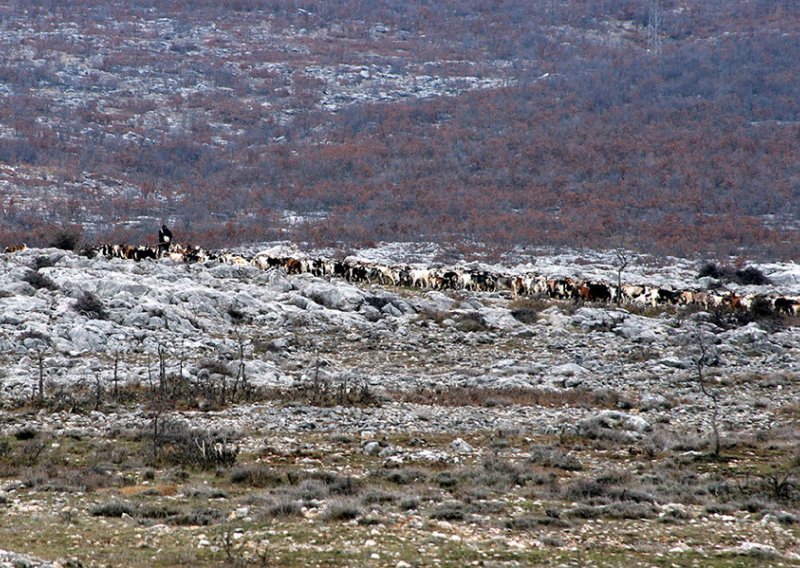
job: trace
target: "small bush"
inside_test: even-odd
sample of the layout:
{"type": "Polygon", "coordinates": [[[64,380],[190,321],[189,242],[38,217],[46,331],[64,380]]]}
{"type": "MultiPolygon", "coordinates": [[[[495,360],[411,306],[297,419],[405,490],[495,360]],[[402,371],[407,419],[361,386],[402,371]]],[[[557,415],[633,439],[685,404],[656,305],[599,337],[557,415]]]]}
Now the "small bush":
{"type": "Polygon", "coordinates": [[[705,262],[701,267],[698,272],[698,278],[708,277],[716,279],[720,279],[721,275],[720,267],[716,263],[710,262],[705,262]]]}
{"type": "Polygon", "coordinates": [[[747,512],[752,513],[757,513],[770,510],[770,506],[767,502],[761,499],[755,498],[751,498],[739,503],[740,509],[747,512]]]}
{"type": "Polygon", "coordinates": [[[458,318],[455,327],[458,331],[465,332],[478,332],[489,331],[491,328],[481,314],[477,312],[470,312],[472,313],[465,314],[458,318]]]}
{"type": "Polygon", "coordinates": [[[523,486],[530,480],[530,476],[524,464],[509,461],[494,457],[485,459],[480,470],[473,471],[469,476],[477,486],[488,487],[500,487],[523,486]]]}
{"type": "Polygon", "coordinates": [[[330,501],[326,510],[323,514],[323,518],[328,521],[347,521],[357,519],[362,513],[358,501],[351,498],[343,498],[330,501]]]}
{"type": "Polygon", "coordinates": [[[37,429],[31,426],[23,426],[14,432],[14,437],[18,440],[30,440],[37,437],[38,433],[37,429]]]}
{"type": "Polygon", "coordinates": [[[776,514],[776,518],[779,523],[786,525],[795,525],[800,524],[800,517],[792,513],[786,511],[782,511],[776,514]]]}
{"type": "Polygon", "coordinates": [[[593,480],[580,479],[571,483],[566,489],[566,497],[574,501],[588,501],[607,496],[607,487],[604,485],[593,480]]]}
{"type": "Polygon", "coordinates": [[[75,251],[79,249],[82,238],[82,227],[74,226],[57,231],[53,237],[49,244],[52,247],[70,251],[75,251]]]}
{"type": "Polygon", "coordinates": [[[99,505],[91,509],[89,513],[93,516],[110,517],[120,517],[124,515],[133,516],[135,513],[135,509],[131,504],[119,501],[112,501],[107,503],[99,505]]]}
{"type": "Polygon", "coordinates": [[[202,485],[198,486],[192,486],[183,488],[181,492],[183,496],[191,498],[218,499],[228,499],[229,497],[228,493],[221,489],[202,485]]]}
{"type": "Polygon", "coordinates": [[[782,316],[775,311],[772,304],[768,298],[759,296],[755,298],[749,307],[749,314],[756,320],[773,320],[777,322],[782,316]]]}
{"type": "Polygon", "coordinates": [[[569,526],[569,523],[558,517],[528,515],[506,520],[504,524],[506,528],[517,530],[525,530],[538,529],[544,527],[551,527],[564,528],[569,526]]]}
{"type": "Polygon", "coordinates": [[[187,513],[168,518],[169,523],[176,526],[208,526],[221,519],[222,515],[221,511],[214,509],[198,509],[187,513]]]}
{"type": "Polygon", "coordinates": [[[371,489],[362,495],[362,502],[366,505],[380,503],[391,503],[397,500],[397,495],[393,493],[383,491],[376,489],[371,489]]]}
{"type": "Polygon", "coordinates": [[[337,495],[352,496],[357,494],[360,490],[360,486],[356,479],[351,476],[340,476],[338,475],[329,480],[325,480],[327,487],[331,494],[337,495]]]}
{"type": "Polygon", "coordinates": [[[279,486],[286,483],[286,477],[276,469],[269,466],[259,464],[234,467],[231,472],[230,477],[230,481],[235,484],[246,485],[259,488],[279,486]]]}
{"type": "Polygon", "coordinates": [[[737,270],[735,274],[735,279],[739,284],[748,285],[767,285],[773,282],[758,269],[753,267],[747,267],[741,270],[737,270]]]}
{"type": "Polygon", "coordinates": [[[466,514],[463,503],[458,502],[447,503],[435,508],[429,515],[430,518],[435,520],[458,521],[464,521],[466,514]]]}
{"type": "Polygon", "coordinates": [[[265,515],[272,518],[283,518],[297,516],[301,515],[302,511],[302,506],[298,501],[284,495],[279,497],[266,508],[265,515]]]}
{"type": "Polygon", "coordinates": [[[517,320],[524,324],[533,324],[537,322],[539,317],[538,313],[534,310],[529,308],[520,308],[511,310],[511,315],[517,320]]]}
{"type": "Polygon", "coordinates": [[[452,489],[458,484],[458,480],[454,477],[452,473],[448,472],[438,472],[435,477],[435,481],[441,488],[446,489],[452,489]]]}
{"type": "Polygon", "coordinates": [[[5,438],[0,438],[0,461],[4,461],[12,455],[12,450],[11,445],[9,439],[4,437],[5,438]]]}
{"type": "Polygon", "coordinates": [[[629,475],[624,472],[609,471],[602,474],[593,479],[578,479],[569,484],[565,491],[566,498],[576,501],[586,501],[593,502],[597,501],[606,502],[610,500],[638,500],[641,496],[643,500],[652,501],[650,497],[645,497],[625,487],[630,481],[629,475]]]}
{"type": "Polygon", "coordinates": [[[325,484],[318,480],[311,479],[303,480],[298,488],[296,494],[306,501],[321,500],[328,496],[330,492],[325,484]]]}
{"type": "Polygon", "coordinates": [[[37,271],[43,268],[46,268],[54,266],[54,262],[50,257],[46,256],[37,256],[34,262],[34,267],[37,271]]]}
{"type": "Polygon", "coordinates": [[[659,511],[654,505],[635,502],[617,502],[603,508],[602,511],[605,517],[616,519],[652,519],[657,517],[659,511]]]}
{"type": "Polygon", "coordinates": [[[390,471],[385,474],[386,480],[397,485],[407,485],[415,483],[421,483],[426,481],[428,476],[425,471],[421,469],[405,468],[390,471]]]}
{"type": "Polygon", "coordinates": [[[531,456],[528,460],[533,464],[560,469],[567,471],[579,471],[583,470],[583,466],[579,460],[574,456],[556,448],[552,448],[545,446],[537,445],[531,448],[531,456]]]}
{"type": "Polygon", "coordinates": [[[742,269],[738,269],[728,266],[719,266],[711,261],[703,264],[698,272],[698,278],[709,277],[720,280],[724,282],[733,282],[744,285],[767,285],[773,282],[758,269],[754,267],[746,267],[742,269]]]}
{"type": "Polygon", "coordinates": [[[220,467],[230,467],[234,465],[238,456],[239,448],[230,445],[224,437],[211,432],[192,430],[181,423],[166,421],[162,426],[156,441],[157,456],[166,464],[199,469],[214,469],[220,467]]]}
{"type": "Polygon", "coordinates": [[[417,510],[420,505],[420,497],[411,495],[413,496],[407,496],[401,499],[399,503],[399,508],[404,511],[417,510]]]}
{"type": "Polygon", "coordinates": [[[46,289],[52,291],[58,290],[60,286],[47,276],[36,271],[30,270],[21,278],[35,289],[46,289]]]}
{"type": "Polygon", "coordinates": [[[143,507],[138,513],[139,518],[152,519],[167,519],[181,514],[180,510],[161,504],[156,504],[143,507]]]}
{"type": "Polygon", "coordinates": [[[704,509],[705,513],[713,515],[729,515],[734,513],[736,509],[733,505],[722,503],[713,503],[705,506],[704,509]]]}
{"type": "Polygon", "coordinates": [[[253,319],[238,307],[233,305],[228,307],[227,313],[230,318],[232,323],[237,324],[244,323],[248,323],[253,319]]]}
{"type": "Polygon", "coordinates": [[[569,518],[582,519],[596,519],[600,518],[621,519],[649,519],[656,518],[658,514],[658,509],[653,505],[629,502],[621,502],[608,505],[595,506],[585,505],[580,505],[572,509],[565,511],[564,515],[569,518]]]}
{"type": "Polygon", "coordinates": [[[79,297],[74,306],[75,311],[91,319],[106,320],[108,317],[104,303],[93,293],[86,291],[79,297]]]}

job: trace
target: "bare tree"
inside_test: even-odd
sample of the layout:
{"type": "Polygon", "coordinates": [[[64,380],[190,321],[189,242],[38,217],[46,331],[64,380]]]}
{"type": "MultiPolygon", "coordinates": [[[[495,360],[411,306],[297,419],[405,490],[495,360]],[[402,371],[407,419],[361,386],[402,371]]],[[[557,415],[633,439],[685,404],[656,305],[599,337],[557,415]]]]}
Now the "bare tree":
{"type": "Polygon", "coordinates": [[[118,399],[118,389],[119,373],[118,375],[119,367],[119,362],[121,357],[121,353],[117,350],[114,350],[113,369],[112,381],[113,383],[113,398],[116,402],[118,399]]]}
{"type": "Polygon", "coordinates": [[[696,374],[696,379],[704,396],[711,400],[711,416],[712,438],[713,453],[714,457],[719,457],[720,453],[720,440],[718,419],[719,415],[719,401],[720,397],[719,392],[709,387],[705,371],[706,367],[716,358],[699,329],[695,334],[694,344],[697,350],[696,354],[693,359],[693,362],[696,374]]]}
{"type": "Polygon", "coordinates": [[[619,248],[615,252],[617,271],[617,287],[615,297],[615,302],[619,305],[622,301],[622,274],[629,264],[630,260],[629,254],[625,249],[619,248]]]}
{"type": "Polygon", "coordinates": [[[648,15],[648,50],[652,53],[657,55],[660,54],[661,48],[660,30],[662,19],[660,0],[650,0],[648,15]]]}
{"type": "Polygon", "coordinates": [[[232,396],[232,402],[235,402],[236,392],[240,384],[245,397],[247,397],[249,392],[249,386],[247,380],[246,371],[245,348],[247,344],[246,339],[237,328],[234,333],[237,341],[239,359],[237,372],[232,389],[231,398],[232,396]]]}
{"type": "Polygon", "coordinates": [[[45,356],[51,347],[51,343],[49,337],[42,333],[35,331],[26,331],[20,338],[20,342],[22,346],[37,362],[38,376],[38,392],[33,393],[39,402],[43,402],[44,394],[45,373],[44,362],[45,356]]]}

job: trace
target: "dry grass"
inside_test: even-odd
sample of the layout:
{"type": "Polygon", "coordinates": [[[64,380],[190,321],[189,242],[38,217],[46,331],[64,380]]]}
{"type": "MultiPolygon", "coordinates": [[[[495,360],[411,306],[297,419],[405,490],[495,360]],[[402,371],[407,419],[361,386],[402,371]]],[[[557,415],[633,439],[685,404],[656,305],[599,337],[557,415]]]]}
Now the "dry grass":
{"type": "Polygon", "coordinates": [[[485,407],[518,405],[557,408],[567,406],[589,408],[612,408],[629,407],[633,404],[625,395],[609,390],[586,390],[582,389],[560,390],[541,389],[518,387],[495,388],[471,387],[449,387],[447,388],[421,388],[410,391],[390,391],[386,395],[394,401],[420,404],[442,406],[474,406],[485,407]]]}
{"type": "MultiPolygon", "coordinates": [[[[104,470],[100,462],[110,455],[106,445],[115,439],[74,441],[62,448],[45,448],[34,465],[18,467],[14,475],[31,481],[7,497],[16,503],[42,504],[53,497],[61,503],[48,518],[46,511],[37,521],[42,541],[20,540],[19,528],[31,527],[28,517],[11,508],[0,535],[6,547],[52,558],[80,557],[83,563],[129,565],[144,561],[138,551],[164,550],[154,566],[242,564],[256,566],[267,552],[272,565],[358,565],[395,566],[401,559],[411,563],[436,532],[444,534],[430,553],[443,565],[476,560],[501,544],[508,553],[498,559],[525,565],[541,563],[534,540],[544,542],[561,562],[587,558],[586,535],[606,560],[624,552],[627,561],[635,552],[644,563],[656,561],[657,544],[650,552],[624,549],[610,536],[620,531],[655,543],[682,539],[696,550],[713,550],[733,538],[757,541],[768,533],[777,547],[784,549],[800,535],[794,433],[788,430],[779,437],[754,437],[728,448],[729,461],[718,461],[667,449],[648,457],[629,452],[620,463],[617,449],[609,451],[552,437],[503,436],[499,445],[495,431],[464,436],[477,451],[455,462],[417,464],[392,469],[378,456],[365,456],[356,437],[311,433],[294,436],[298,455],[288,447],[277,453],[240,454],[240,463],[229,470],[180,469],[164,463],[148,466],[140,461],[123,461],[118,467],[130,484],[96,483],[92,493],[64,489],[68,472],[77,477],[104,470]],[[94,544],[91,551],[74,548],[71,541],[56,535],[66,531],[94,544]],[[758,521],[767,514],[775,518],[785,533],[769,533],[758,521]],[[740,519],[736,525],[715,522],[721,513],[740,519]],[[182,528],[175,534],[147,529],[160,525],[182,528]],[[518,552],[504,544],[506,539],[526,543],[518,552]],[[202,534],[217,548],[197,548],[202,534]],[[62,464],[66,454],[81,462],[80,467],[62,464]],[[489,545],[481,535],[489,531],[500,541],[489,545]],[[130,556],[121,558],[119,550],[130,548],[130,556]],[[376,543],[363,549],[358,543],[370,540],[376,543]],[[596,521],[603,521],[603,531],[594,531],[596,521]],[[353,555],[345,557],[335,550],[351,550],[353,555]]],[[[454,436],[410,433],[388,440],[401,452],[420,448],[446,452],[454,436]]],[[[7,460],[18,461],[26,444],[42,438],[42,434],[22,426],[1,440],[7,460]]],[[[148,444],[131,436],[118,438],[122,444],[148,444]]],[[[98,474],[109,480],[119,479],[113,467],[110,474],[98,474]]],[[[276,436],[269,445],[279,448],[283,436],[276,436]]]]}

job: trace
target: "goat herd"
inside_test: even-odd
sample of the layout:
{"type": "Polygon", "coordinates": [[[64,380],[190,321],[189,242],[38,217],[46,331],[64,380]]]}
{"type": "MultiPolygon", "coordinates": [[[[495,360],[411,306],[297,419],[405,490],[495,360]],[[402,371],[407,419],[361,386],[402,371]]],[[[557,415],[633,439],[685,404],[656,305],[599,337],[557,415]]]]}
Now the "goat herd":
{"type": "MultiPolygon", "coordinates": [[[[281,269],[290,274],[308,273],[322,277],[336,277],[357,283],[371,283],[436,290],[464,290],[509,293],[512,297],[531,296],[565,301],[614,303],[642,306],[696,306],[703,309],[727,309],[735,311],[755,311],[800,317],[800,296],[786,296],[752,293],[741,295],[725,288],[677,290],[643,285],[622,284],[618,286],[602,282],[592,282],[568,277],[554,278],[531,273],[521,274],[508,274],[458,267],[421,268],[404,265],[385,265],[349,257],[342,260],[322,258],[275,256],[263,253],[250,257],[229,253],[216,253],[196,247],[188,247],[173,242],[166,251],[151,246],[103,245],[85,249],[80,253],[89,257],[123,258],[137,261],[167,259],[177,262],[196,263],[223,263],[244,266],[254,266],[261,269],[281,269]]],[[[21,246],[5,248],[6,253],[19,252],[27,247],[21,246]]]]}
{"type": "Polygon", "coordinates": [[[556,278],[531,273],[521,274],[506,274],[460,267],[421,268],[404,265],[385,265],[349,257],[342,260],[322,258],[279,256],[262,253],[250,257],[229,253],[217,253],[174,243],[164,252],[155,247],[119,245],[104,245],[83,250],[82,254],[91,257],[99,256],[137,260],[166,258],[176,262],[201,263],[222,263],[244,266],[254,266],[261,269],[280,269],[289,274],[309,273],[315,276],[340,278],[356,283],[367,283],[435,290],[461,290],[495,292],[505,292],[514,297],[530,296],[564,301],[614,303],[646,307],[673,306],[696,306],[705,310],[721,309],[768,312],[800,317],[800,296],[792,297],[773,294],[753,294],[740,295],[725,288],[676,290],[652,286],[624,284],[620,286],[602,282],[594,282],[566,277],[556,278]]]}

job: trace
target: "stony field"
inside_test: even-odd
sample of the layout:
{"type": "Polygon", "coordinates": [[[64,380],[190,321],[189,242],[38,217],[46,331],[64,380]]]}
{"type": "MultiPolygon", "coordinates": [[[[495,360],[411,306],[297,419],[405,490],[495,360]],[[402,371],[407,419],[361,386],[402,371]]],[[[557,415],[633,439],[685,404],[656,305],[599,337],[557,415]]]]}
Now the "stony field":
{"type": "MultiPolygon", "coordinates": [[[[592,566],[800,566],[800,329],[791,317],[665,308],[649,309],[562,303],[490,293],[446,292],[372,286],[223,264],[196,265],[93,259],[54,249],[32,249],[0,258],[0,566],[592,566]]],[[[658,269],[632,263],[630,278],[658,277],[658,269]]],[[[594,274],[593,260],[563,268],[594,274]]],[[[670,279],[690,277],[665,267],[670,279]]]]}

